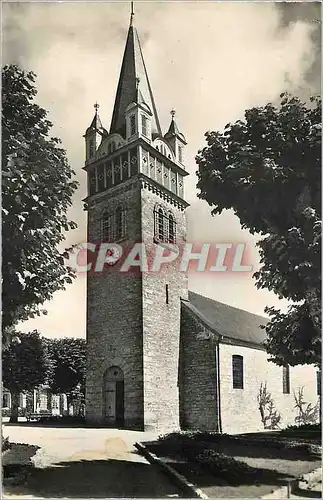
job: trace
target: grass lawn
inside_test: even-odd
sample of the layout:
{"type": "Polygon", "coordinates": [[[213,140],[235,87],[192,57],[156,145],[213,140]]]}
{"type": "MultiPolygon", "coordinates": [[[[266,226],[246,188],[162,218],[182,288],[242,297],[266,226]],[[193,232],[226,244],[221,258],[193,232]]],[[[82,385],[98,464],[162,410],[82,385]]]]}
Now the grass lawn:
{"type": "MultiPolygon", "coordinates": [[[[162,458],[191,482],[200,488],[210,497],[219,497],[226,498],[230,497],[249,498],[261,497],[286,484],[288,480],[296,478],[321,466],[320,456],[313,452],[312,442],[309,446],[309,440],[283,436],[276,433],[268,433],[239,436],[231,436],[208,433],[191,433],[174,433],[161,438],[157,441],[145,444],[150,451],[162,458]]],[[[319,445],[318,440],[314,440],[319,445]]]]}

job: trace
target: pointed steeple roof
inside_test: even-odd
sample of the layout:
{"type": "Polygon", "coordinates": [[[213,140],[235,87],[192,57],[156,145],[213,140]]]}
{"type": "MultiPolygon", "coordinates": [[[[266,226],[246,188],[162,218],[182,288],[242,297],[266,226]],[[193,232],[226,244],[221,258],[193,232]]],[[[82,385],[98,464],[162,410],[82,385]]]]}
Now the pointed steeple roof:
{"type": "Polygon", "coordinates": [[[132,11],[131,17],[122,64],[111,123],[110,133],[119,133],[123,136],[125,136],[126,127],[125,122],[125,112],[128,105],[133,102],[144,103],[149,107],[152,114],[151,122],[152,134],[162,136],[156,108],[145,65],[139,39],[138,34],[133,21],[134,15],[132,11]],[[140,86],[139,91],[138,81],[140,86]]]}
{"type": "Polygon", "coordinates": [[[170,125],[168,131],[164,136],[166,139],[172,136],[176,136],[182,140],[185,144],[187,144],[186,141],[185,136],[180,132],[178,127],[174,119],[175,114],[175,110],[173,108],[170,113],[172,117],[170,125]]]}
{"type": "Polygon", "coordinates": [[[104,128],[102,124],[101,120],[98,113],[99,105],[97,102],[94,106],[95,110],[95,114],[91,123],[90,127],[86,130],[86,134],[93,131],[97,131],[101,133],[103,135],[107,134],[107,132],[104,128]]]}

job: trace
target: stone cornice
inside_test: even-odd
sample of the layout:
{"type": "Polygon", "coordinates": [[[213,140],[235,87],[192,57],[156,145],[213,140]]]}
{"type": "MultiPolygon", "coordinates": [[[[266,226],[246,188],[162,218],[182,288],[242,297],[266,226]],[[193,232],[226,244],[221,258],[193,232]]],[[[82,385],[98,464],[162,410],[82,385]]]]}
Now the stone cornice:
{"type": "Polygon", "coordinates": [[[182,211],[190,205],[187,202],[158,183],[143,174],[137,174],[137,175],[116,186],[106,189],[99,193],[94,194],[83,199],[83,202],[89,207],[94,205],[99,202],[108,195],[111,198],[116,197],[140,186],[141,189],[146,189],[157,195],[163,200],[182,210],[182,211]]]}
{"type": "Polygon", "coordinates": [[[108,188],[101,192],[89,196],[82,200],[85,203],[89,206],[92,206],[99,202],[108,195],[110,199],[111,198],[118,196],[138,187],[140,185],[140,181],[137,176],[131,178],[116,186],[108,188]]]}
{"type": "Polygon", "coordinates": [[[141,187],[150,191],[158,195],[162,199],[167,202],[180,209],[183,210],[189,206],[189,203],[184,200],[176,195],[160,184],[148,177],[143,174],[139,174],[139,179],[141,183],[141,187]]]}

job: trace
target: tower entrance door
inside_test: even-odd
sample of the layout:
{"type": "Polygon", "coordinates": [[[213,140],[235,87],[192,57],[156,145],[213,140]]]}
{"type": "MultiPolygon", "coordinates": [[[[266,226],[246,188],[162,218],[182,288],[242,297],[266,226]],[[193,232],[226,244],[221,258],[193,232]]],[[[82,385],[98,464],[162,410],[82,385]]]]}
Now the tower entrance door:
{"type": "Polygon", "coordinates": [[[103,388],[103,410],[105,423],[113,427],[122,427],[124,424],[124,378],[123,371],[119,367],[113,366],[104,373],[103,388]]]}

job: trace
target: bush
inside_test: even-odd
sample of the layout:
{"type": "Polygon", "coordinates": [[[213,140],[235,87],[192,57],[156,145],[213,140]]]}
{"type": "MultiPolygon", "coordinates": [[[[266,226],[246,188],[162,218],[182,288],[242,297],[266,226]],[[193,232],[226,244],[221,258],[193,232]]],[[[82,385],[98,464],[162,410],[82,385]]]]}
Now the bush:
{"type": "Polygon", "coordinates": [[[2,452],[6,451],[6,450],[11,448],[11,442],[10,444],[9,439],[8,437],[4,438],[2,435],[2,452]]]}
{"type": "MultiPolygon", "coordinates": [[[[2,417],[10,417],[11,415],[11,409],[5,408],[7,409],[2,409],[2,417]]],[[[26,415],[26,409],[24,408],[19,408],[18,411],[18,417],[22,417],[26,415]]]]}
{"type": "Polygon", "coordinates": [[[82,427],[85,423],[85,417],[81,416],[67,416],[52,415],[54,416],[41,418],[38,420],[41,424],[45,424],[44,425],[53,423],[61,425],[82,425],[82,427]]]}
{"type": "Polygon", "coordinates": [[[280,435],[288,437],[309,438],[316,438],[320,439],[322,435],[321,424],[317,423],[318,424],[312,424],[294,425],[288,426],[280,432],[280,435]]]}
{"type": "Polygon", "coordinates": [[[259,474],[259,471],[245,463],[234,458],[221,453],[217,453],[216,451],[210,449],[204,451],[196,456],[195,461],[200,465],[208,468],[210,472],[216,476],[220,477],[232,485],[240,483],[241,479],[246,480],[246,477],[250,479],[255,478],[256,474],[259,474]]]}

